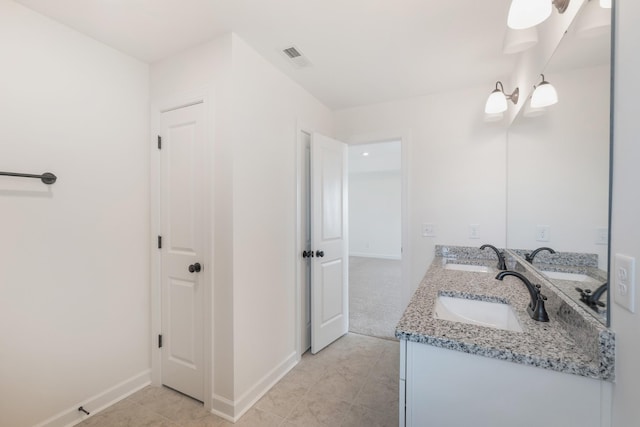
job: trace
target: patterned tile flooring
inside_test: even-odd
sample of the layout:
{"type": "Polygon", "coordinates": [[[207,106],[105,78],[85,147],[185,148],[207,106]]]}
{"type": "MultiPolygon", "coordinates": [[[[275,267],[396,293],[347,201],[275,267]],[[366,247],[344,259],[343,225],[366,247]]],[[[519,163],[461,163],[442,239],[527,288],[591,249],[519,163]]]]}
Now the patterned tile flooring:
{"type": "Polygon", "coordinates": [[[205,411],[201,403],[167,388],[149,386],[99,413],[88,418],[77,426],[84,427],[270,427],[359,427],[394,427],[398,425],[399,342],[350,333],[315,355],[305,354],[299,364],[280,381],[235,424],[229,422],[205,411]]]}

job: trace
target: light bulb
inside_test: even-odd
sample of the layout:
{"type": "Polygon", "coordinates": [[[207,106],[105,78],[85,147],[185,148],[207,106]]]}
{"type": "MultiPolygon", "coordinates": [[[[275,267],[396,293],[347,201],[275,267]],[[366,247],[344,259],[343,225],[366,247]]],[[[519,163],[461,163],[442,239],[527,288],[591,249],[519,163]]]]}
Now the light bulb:
{"type": "Polygon", "coordinates": [[[526,29],[540,24],[550,16],[552,12],[552,0],[512,0],[509,11],[507,25],[513,29],[526,29]]]}
{"type": "Polygon", "coordinates": [[[485,107],[485,113],[490,114],[494,114],[501,113],[507,110],[507,100],[503,92],[499,89],[495,89],[489,96],[486,102],[485,107]]]}
{"type": "Polygon", "coordinates": [[[543,80],[536,88],[532,95],[530,104],[532,108],[541,108],[549,106],[554,104],[558,102],[558,95],[556,89],[549,83],[543,80]]]}

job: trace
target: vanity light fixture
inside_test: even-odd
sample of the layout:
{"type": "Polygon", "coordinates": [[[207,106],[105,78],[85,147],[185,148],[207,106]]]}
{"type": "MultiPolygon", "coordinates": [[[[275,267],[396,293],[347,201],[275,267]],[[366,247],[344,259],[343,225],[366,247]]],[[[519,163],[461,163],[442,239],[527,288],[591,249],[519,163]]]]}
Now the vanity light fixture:
{"type": "Polygon", "coordinates": [[[496,84],[496,88],[492,91],[487,100],[485,106],[485,113],[490,114],[501,113],[507,110],[508,105],[506,100],[511,100],[515,104],[517,104],[519,96],[519,88],[515,88],[512,94],[505,94],[503,86],[501,82],[497,80],[496,84]]]}
{"type": "Polygon", "coordinates": [[[509,11],[507,23],[509,28],[516,29],[523,29],[535,26],[546,20],[552,14],[552,6],[555,6],[559,13],[564,13],[569,5],[569,0],[512,0],[509,11]]]}
{"type": "Polygon", "coordinates": [[[531,101],[530,103],[532,108],[541,108],[556,104],[558,101],[558,95],[556,89],[550,83],[546,81],[544,76],[545,75],[541,74],[542,80],[536,87],[531,97],[531,101]]]}
{"type": "MultiPolygon", "coordinates": [[[[537,117],[542,115],[546,113],[546,109],[543,107],[532,107],[531,104],[531,96],[529,96],[529,98],[524,107],[524,111],[523,113],[524,117],[531,118],[537,117]]],[[[535,85],[534,87],[534,92],[535,90],[535,85]]]]}

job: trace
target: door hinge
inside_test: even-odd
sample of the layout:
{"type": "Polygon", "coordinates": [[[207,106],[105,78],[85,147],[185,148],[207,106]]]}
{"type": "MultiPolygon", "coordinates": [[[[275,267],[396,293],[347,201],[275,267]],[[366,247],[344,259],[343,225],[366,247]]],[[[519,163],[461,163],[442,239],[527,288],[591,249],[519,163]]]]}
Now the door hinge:
{"type": "Polygon", "coordinates": [[[161,249],[162,247],[162,236],[158,235],[160,236],[157,236],[157,245],[158,249],[161,249]]]}
{"type": "Polygon", "coordinates": [[[162,336],[160,333],[158,336],[158,348],[162,348],[163,345],[162,336]]]}
{"type": "Polygon", "coordinates": [[[157,148],[160,150],[162,147],[162,138],[159,134],[157,137],[157,148]]]}

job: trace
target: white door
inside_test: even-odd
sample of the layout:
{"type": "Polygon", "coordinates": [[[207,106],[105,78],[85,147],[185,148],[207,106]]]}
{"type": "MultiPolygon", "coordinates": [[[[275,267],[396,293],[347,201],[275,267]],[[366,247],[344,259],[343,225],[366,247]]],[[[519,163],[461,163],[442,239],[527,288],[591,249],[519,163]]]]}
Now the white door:
{"type": "Polygon", "coordinates": [[[161,121],[161,213],[162,245],[161,251],[162,309],[162,380],[163,384],[199,400],[204,401],[203,347],[203,297],[202,270],[207,267],[203,262],[203,235],[204,129],[203,104],[198,104],[163,113],[161,121]]]}
{"type": "Polygon", "coordinates": [[[314,253],[311,259],[312,290],[311,295],[312,327],[311,351],[315,354],[335,340],[348,332],[348,296],[347,195],[347,149],[346,144],[314,132],[311,143],[311,248],[314,253]]]}

